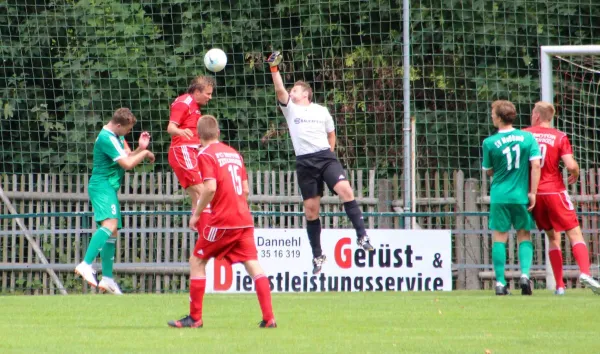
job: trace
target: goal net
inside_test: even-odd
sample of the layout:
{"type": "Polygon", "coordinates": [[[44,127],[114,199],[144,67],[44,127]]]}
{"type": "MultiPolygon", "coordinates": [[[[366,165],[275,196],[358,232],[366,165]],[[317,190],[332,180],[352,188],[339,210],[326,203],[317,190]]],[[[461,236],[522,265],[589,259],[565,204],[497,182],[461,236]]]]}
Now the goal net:
{"type": "MultiPolygon", "coordinates": [[[[598,210],[600,171],[600,119],[599,115],[600,99],[600,46],[560,46],[556,47],[542,47],[542,100],[554,103],[556,109],[555,126],[567,134],[573,147],[574,156],[580,165],[581,171],[579,181],[568,188],[579,215],[582,230],[588,246],[592,263],[592,274],[598,277],[600,260],[599,219],[597,214],[598,210]]],[[[563,245],[566,273],[575,273],[579,270],[571,253],[571,246],[566,236],[563,245]]],[[[566,276],[567,280],[574,277],[566,276]]]]}
{"type": "MultiPolygon", "coordinates": [[[[117,240],[115,263],[122,290],[146,292],[179,291],[187,289],[186,265],[198,236],[188,228],[192,201],[177,180],[167,160],[171,139],[167,130],[171,103],[188,89],[191,80],[198,75],[209,75],[216,79],[212,99],[201,111],[219,118],[220,139],[242,153],[248,173],[249,200],[257,228],[305,228],[305,222],[295,167],[295,157],[286,122],[279,109],[266,57],[275,49],[283,53],[281,72],[287,89],[300,79],[312,85],[314,102],[327,107],[334,120],[337,134],[336,153],[346,170],[369,229],[396,227],[401,218],[389,215],[392,204],[403,196],[401,178],[403,158],[402,95],[401,4],[396,1],[342,1],[92,0],[13,0],[0,2],[0,52],[3,56],[0,71],[0,187],[17,212],[11,213],[6,203],[0,200],[0,290],[54,293],[46,274],[40,274],[35,253],[22,232],[27,227],[69,291],[82,291],[82,281],[73,278],[73,268],[79,263],[96,228],[87,191],[96,137],[118,107],[129,107],[139,121],[125,139],[134,150],[142,130],[150,132],[155,164],[144,162],[125,174],[119,196],[124,225],[117,240]],[[210,48],[221,48],[227,55],[227,67],[214,74],[205,69],[203,57],[210,48]],[[25,221],[22,229],[13,218],[17,213],[25,221]]],[[[323,228],[352,228],[338,197],[325,189],[321,212],[323,228]]]]}
{"type": "Polygon", "coordinates": [[[600,132],[597,128],[599,117],[598,117],[600,81],[600,58],[595,56],[570,57],[556,55],[555,101],[558,118],[555,123],[557,128],[568,134],[573,145],[574,153],[583,171],[591,171],[599,167],[599,158],[600,132]]]}

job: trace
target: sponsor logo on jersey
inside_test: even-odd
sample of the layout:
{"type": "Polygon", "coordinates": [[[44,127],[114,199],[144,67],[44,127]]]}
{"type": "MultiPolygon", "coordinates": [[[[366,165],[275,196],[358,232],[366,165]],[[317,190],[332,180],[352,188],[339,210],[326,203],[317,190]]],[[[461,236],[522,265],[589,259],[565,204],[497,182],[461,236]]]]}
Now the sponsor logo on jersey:
{"type": "Polygon", "coordinates": [[[306,123],[319,124],[324,123],[320,120],[314,119],[309,119],[295,118],[294,121],[295,124],[306,123]]]}

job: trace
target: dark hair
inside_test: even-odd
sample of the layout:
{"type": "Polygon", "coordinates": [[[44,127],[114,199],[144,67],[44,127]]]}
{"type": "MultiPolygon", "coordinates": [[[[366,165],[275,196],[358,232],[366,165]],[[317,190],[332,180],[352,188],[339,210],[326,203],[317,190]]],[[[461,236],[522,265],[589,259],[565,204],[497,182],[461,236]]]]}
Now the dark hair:
{"type": "Polygon", "coordinates": [[[198,134],[201,140],[214,140],[218,138],[219,128],[217,120],[214,116],[210,115],[203,115],[198,121],[197,128],[198,134]]]}
{"type": "Polygon", "coordinates": [[[111,122],[124,126],[132,124],[135,124],[137,120],[133,113],[131,112],[129,108],[120,108],[115,111],[111,120],[111,122]]]}
{"type": "Polygon", "coordinates": [[[516,119],[516,109],[513,103],[509,101],[505,100],[497,100],[492,103],[492,110],[496,115],[499,118],[506,124],[512,124],[516,119]]]}
{"type": "Polygon", "coordinates": [[[206,87],[214,87],[215,85],[215,81],[212,77],[206,76],[198,76],[192,80],[187,90],[187,93],[192,94],[197,90],[203,92],[206,87]]]}

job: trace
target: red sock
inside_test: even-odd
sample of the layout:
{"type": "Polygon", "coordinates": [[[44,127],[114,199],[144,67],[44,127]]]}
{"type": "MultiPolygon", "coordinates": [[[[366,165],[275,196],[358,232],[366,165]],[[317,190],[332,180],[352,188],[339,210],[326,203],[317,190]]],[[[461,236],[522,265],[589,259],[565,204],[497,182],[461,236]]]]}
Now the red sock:
{"type": "Polygon", "coordinates": [[[575,259],[579,267],[581,273],[588,275],[590,275],[590,262],[589,258],[588,249],[584,242],[576,242],[572,247],[572,252],[575,259]]]}
{"type": "Polygon", "coordinates": [[[560,248],[551,248],[549,251],[549,257],[553,272],[556,283],[556,288],[565,288],[563,277],[563,257],[560,248]]]}
{"type": "Polygon", "coordinates": [[[206,277],[191,277],[190,280],[190,316],[196,321],[202,319],[202,313],[203,297],[205,293],[206,281],[206,277]]]}
{"type": "Polygon", "coordinates": [[[264,274],[260,274],[256,276],[255,275],[254,279],[258,300],[260,305],[263,317],[263,320],[268,321],[274,318],[272,307],[271,294],[270,286],[268,278],[264,274]]]}

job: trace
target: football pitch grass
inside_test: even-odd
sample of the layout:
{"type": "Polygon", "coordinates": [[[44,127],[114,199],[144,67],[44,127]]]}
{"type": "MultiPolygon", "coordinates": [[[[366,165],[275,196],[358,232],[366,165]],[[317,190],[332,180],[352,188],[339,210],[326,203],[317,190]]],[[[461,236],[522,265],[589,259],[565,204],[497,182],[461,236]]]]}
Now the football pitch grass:
{"type": "Polygon", "coordinates": [[[279,329],[259,329],[257,325],[261,318],[257,300],[254,295],[206,294],[204,309],[204,329],[177,329],[166,327],[167,320],[177,319],[188,312],[188,294],[111,296],[107,295],[29,296],[0,296],[0,353],[221,353],[491,353],[588,353],[600,351],[598,332],[600,321],[600,298],[587,290],[570,290],[565,297],[558,297],[545,290],[537,290],[531,298],[518,294],[498,298],[490,291],[467,291],[427,293],[337,293],[273,294],[274,309],[279,329]]]}

